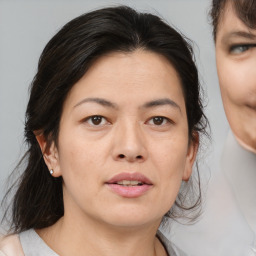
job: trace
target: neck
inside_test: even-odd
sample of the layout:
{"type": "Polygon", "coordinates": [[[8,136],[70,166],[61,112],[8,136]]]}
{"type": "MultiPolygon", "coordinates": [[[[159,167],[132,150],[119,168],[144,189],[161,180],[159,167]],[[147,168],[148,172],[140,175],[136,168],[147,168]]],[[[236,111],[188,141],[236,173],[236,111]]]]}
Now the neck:
{"type": "Polygon", "coordinates": [[[145,255],[149,256],[166,255],[164,248],[156,237],[157,229],[160,223],[156,223],[151,225],[133,228],[121,227],[111,227],[108,225],[91,220],[89,221],[79,222],[72,218],[68,218],[68,216],[63,216],[57,223],[50,227],[42,230],[38,230],[38,233],[47,244],[58,254],[62,256],[70,255],[74,256],[83,254],[81,255],[120,256],[138,256],[145,255]]]}

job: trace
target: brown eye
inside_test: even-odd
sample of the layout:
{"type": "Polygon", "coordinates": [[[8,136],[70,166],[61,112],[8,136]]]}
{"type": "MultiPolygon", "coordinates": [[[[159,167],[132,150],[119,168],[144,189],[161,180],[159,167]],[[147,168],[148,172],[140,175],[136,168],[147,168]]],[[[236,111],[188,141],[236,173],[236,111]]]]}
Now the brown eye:
{"type": "Polygon", "coordinates": [[[152,125],[159,126],[165,125],[169,123],[169,124],[173,123],[170,119],[162,116],[155,116],[148,120],[148,124],[152,125]]]}
{"type": "Polygon", "coordinates": [[[92,118],[92,123],[95,125],[99,125],[101,123],[102,119],[102,117],[100,116],[95,116],[93,117],[92,118]]]}
{"type": "Polygon", "coordinates": [[[170,119],[166,117],[162,116],[153,116],[155,117],[151,117],[147,122],[147,124],[151,125],[152,126],[165,126],[169,124],[174,124],[174,122],[170,119]]]}
{"type": "Polygon", "coordinates": [[[107,121],[103,116],[98,116],[97,115],[89,117],[86,121],[92,126],[97,126],[104,125],[108,122],[107,121]]]}
{"type": "Polygon", "coordinates": [[[156,125],[162,125],[165,120],[165,118],[163,117],[154,117],[153,119],[152,117],[153,124],[156,125]]]}

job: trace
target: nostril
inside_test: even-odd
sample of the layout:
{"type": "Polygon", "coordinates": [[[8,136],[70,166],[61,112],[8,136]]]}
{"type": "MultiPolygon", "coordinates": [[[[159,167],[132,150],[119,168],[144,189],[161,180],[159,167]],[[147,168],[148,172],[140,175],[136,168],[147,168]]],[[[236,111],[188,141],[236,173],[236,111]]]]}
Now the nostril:
{"type": "Polygon", "coordinates": [[[118,157],[118,159],[127,159],[129,161],[142,160],[143,158],[143,156],[141,155],[137,155],[136,157],[130,156],[128,156],[124,154],[119,154],[118,157]]]}

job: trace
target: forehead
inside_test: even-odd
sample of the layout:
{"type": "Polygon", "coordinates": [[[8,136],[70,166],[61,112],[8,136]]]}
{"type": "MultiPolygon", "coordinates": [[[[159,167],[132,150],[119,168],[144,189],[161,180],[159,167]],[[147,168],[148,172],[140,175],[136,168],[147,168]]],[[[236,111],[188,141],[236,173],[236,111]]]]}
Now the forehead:
{"type": "MultiPolygon", "coordinates": [[[[112,74],[132,72],[134,74],[133,78],[137,73],[143,74],[141,73],[146,73],[150,70],[153,72],[152,75],[156,73],[156,74],[163,75],[165,74],[167,70],[173,70],[174,73],[176,73],[175,69],[168,59],[162,55],[149,50],[139,49],[131,52],[111,52],[102,56],[93,63],[91,70],[89,69],[87,73],[91,73],[96,72],[99,70],[103,71],[107,71],[106,75],[108,74],[112,75],[112,74]],[[109,64],[111,63],[118,69],[113,69],[109,64]]],[[[85,74],[85,77],[89,75],[85,74]]]]}
{"type": "Polygon", "coordinates": [[[245,32],[249,34],[253,33],[252,32],[252,30],[238,17],[234,6],[231,2],[232,1],[227,1],[221,13],[219,18],[219,22],[217,31],[216,36],[217,42],[218,40],[218,38],[223,36],[228,33],[230,33],[232,36],[232,33],[236,34],[238,32],[245,32]]]}
{"type": "Polygon", "coordinates": [[[131,53],[111,53],[101,57],[97,60],[95,62],[79,81],[74,85],[69,94],[66,103],[71,101],[73,102],[82,100],[85,97],[89,97],[93,98],[98,97],[108,99],[122,105],[125,101],[136,102],[134,101],[141,102],[142,100],[149,101],[158,98],[173,97],[180,101],[184,102],[182,86],[179,76],[171,63],[162,55],[148,51],[143,50],[139,50],[131,53]]]}
{"type": "Polygon", "coordinates": [[[244,26],[252,29],[256,29],[256,14],[255,16],[256,10],[256,0],[225,0],[221,1],[216,1],[220,3],[219,6],[219,13],[217,19],[217,26],[220,26],[226,18],[228,16],[233,16],[241,22],[244,26]]]}
{"type": "Polygon", "coordinates": [[[219,25],[218,23],[219,30],[223,28],[227,23],[231,23],[229,25],[234,22],[235,22],[234,26],[235,25],[239,24],[239,20],[240,21],[236,13],[233,5],[230,1],[226,1],[226,2],[223,7],[220,13],[219,22],[218,21],[219,25]]]}
{"type": "Polygon", "coordinates": [[[105,89],[112,87],[122,87],[123,84],[137,85],[144,85],[144,87],[153,87],[149,85],[155,84],[156,88],[160,84],[170,80],[175,81],[180,85],[181,85],[178,73],[168,59],[159,54],[145,50],[136,50],[136,51],[127,53],[119,52],[113,52],[105,55],[96,60],[78,83],[86,83],[88,88],[92,83],[92,87],[106,87],[105,89]],[[99,81],[97,85],[94,82],[99,81]]]}

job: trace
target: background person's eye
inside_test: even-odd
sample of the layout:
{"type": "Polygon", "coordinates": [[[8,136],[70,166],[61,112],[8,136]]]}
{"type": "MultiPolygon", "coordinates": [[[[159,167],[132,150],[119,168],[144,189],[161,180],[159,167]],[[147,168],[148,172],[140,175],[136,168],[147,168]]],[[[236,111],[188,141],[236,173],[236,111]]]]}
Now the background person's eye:
{"type": "Polygon", "coordinates": [[[230,47],[230,52],[233,54],[239,54],[245,52],[251,48],[256,46],[256,45],[252,44],[242,44],[240,45],[234,45],[230,47]]]}
{"type": "Polygon", "coordinates": [[[89,124],[93,126],[96,126],[103,125],[107,124],[107,121],[103,116],[96,115],[88,117],[85,121],[89,124]]]}

